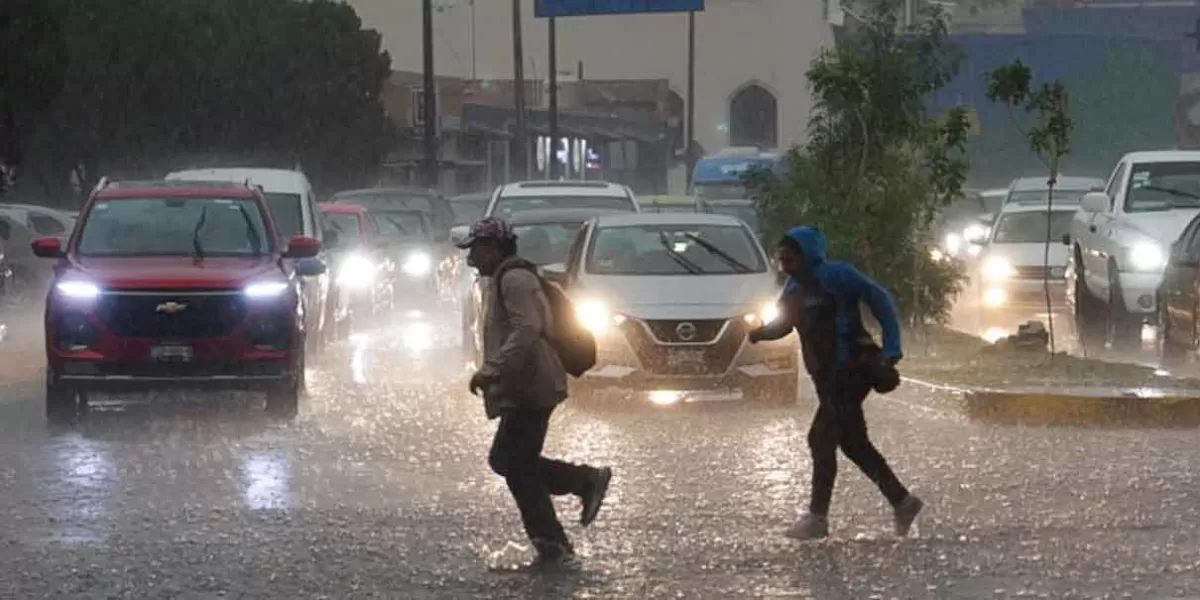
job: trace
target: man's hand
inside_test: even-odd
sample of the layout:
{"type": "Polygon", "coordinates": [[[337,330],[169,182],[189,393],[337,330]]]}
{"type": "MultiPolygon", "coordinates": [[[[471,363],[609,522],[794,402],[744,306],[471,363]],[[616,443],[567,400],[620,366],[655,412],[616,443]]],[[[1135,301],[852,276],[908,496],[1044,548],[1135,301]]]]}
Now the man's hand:
{"type": "Polygon", "coordinates": [[[469,380],[469,390],[473,395],[478,396],[481,394],[483,388],[487,383],[486,379],[480,372],[476,371],[469,380]]]}

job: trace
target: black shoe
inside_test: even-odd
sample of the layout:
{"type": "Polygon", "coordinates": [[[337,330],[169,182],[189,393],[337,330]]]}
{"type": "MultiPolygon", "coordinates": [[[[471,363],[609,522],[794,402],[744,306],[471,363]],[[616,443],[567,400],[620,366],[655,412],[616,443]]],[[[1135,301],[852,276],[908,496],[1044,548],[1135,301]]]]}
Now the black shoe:
{"type": "Polygon", "coordinates": [[[582,563],[569,543],[565,544],[553,542],[534,541],[534,546],[537,552],[537,558],[523,570],[547,571],[556,572],[576,572],[582,569],[582,563]]]}
{"type": "Polygon", "coordinates": [[[582,496],[582,507],[580,519],[581,526],[588,527],[596,518],[606,496],[612,475],[612,468],[606,468],[594,469],[590,477],[587,491],[582,496]]]}

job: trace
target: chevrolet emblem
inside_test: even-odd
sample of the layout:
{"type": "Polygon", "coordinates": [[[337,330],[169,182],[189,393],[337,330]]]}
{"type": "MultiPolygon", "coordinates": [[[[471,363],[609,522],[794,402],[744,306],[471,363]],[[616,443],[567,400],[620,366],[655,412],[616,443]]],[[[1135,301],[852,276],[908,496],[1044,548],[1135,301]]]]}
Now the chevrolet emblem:
{"type": "Polygon", "coordinates": [[[156,312],[165,313],[171,315],[179,313],[186,309],[188,305],[186,304],[174,302],[168,302],[157,305],[156,312]]]}

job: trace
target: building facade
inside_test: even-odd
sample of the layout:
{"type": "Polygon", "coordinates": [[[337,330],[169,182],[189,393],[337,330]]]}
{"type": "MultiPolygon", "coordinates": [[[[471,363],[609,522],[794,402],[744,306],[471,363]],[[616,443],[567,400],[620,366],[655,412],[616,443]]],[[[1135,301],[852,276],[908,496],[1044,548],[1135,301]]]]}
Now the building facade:
{"type": "MultiPolygon", "coordinates": [[[[705,11],[696,15],[695,92],[695,138],[702,152],[713,152],[729,146],[785,147],[803,142],[812,101],[805,74],[811,60],[832,37],[825,0],[707,0],[705,11]]],[[[559,78],[570,81],[666,80],[670,104],[682,108],[687,90],[688,17],[685,13],[578,17],[557,20],[559,78]]],[[[512,3],[507,0],[434,0],[435,68],[439,75],[469,80],[511,80],[513,75],[512,3]]],[[[420,3],[415,0],[348,0],[368,27],[380,31],[396,71],[422,70],[420,3]]],[[[548,74],[548,24],[534,16],[534,0],[523,0],[523,35],[525,79],[544,83],[548,74]]],[[[687,188],[681,160],[670,167],[667,186],[670,193],[681,193],[687,188]]],[[[531,109],[545,109],[544,95],[531,98],[531,109]]]]}

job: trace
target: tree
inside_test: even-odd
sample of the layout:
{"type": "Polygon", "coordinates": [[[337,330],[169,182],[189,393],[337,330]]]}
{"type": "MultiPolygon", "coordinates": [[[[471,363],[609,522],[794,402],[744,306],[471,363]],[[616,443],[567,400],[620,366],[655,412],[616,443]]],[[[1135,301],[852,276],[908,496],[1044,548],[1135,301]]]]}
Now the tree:
{"type": "Polygon", "coordinates": [[[65,47],[63,84],[24,145],[30,172],[50,199],[66,205],[73,196],[72,180],[85,189],[103,174],[121,177],[156,177],[173,168],[235,164],[290,167],[299,164],[321,188],[360,184],[375,171],[395,137],[381,102],[382,87],[390,73],[390,61],[376,32],[364,29],[352,7],[332,0],[175,0],[130,0],[114,4],[103,0],[41,0],[55,14],[62,15],[61,38],[65,47]]]}
{"type": "Polygon", "coordinates": [[[1027,66],[1018,59],[1011,64],[994,69],[987,74],[988,82],[987,96],[991,101],[1003,103],[1009,110],[1015,127],[1028,138],[1030,148],[1049,170],[1047,185],[1049,190],[1046,211],[1046,238],[1044,250],[1043,281],[1051,353],[1055,353],[1055,341],[1049,275],[1049,249],[1051,244],[1054,191],[1062,158],[1069,153],[1071,134],[1075,125],[1069,114],[1069,99],[1065,87],[1058,81],[1044,83],[1035,89],[1032,85],[1032,72],[1027,66]],[[1023,108],[1027,115],[1033,119],[1034,123],[1025,125],[1011,112],[1015,108],[1023,108]]]}
{"type": "Polygon", "coordinates": [[[876,0],[867,11],[863,28],[822,53],[812,62],[807,77],[817,103],[809,123],[810,140],[803,147],[790,150],[788,175],[775,179],[761,172],[751,174],[751,183],[759,187],[769,235],[780,236],[787,224],[802,223],[818,226],[828,237],[832,256],[851,257],[895,294],[900,311],[910,325],[945,320],[965,278],[961,266],[952,261],[935,259],[931,229],[938,210],[960,194],[967,169],[964,153],[968,125],[966,111],[959,107],[936,119],[926,116],[923,99],[952,79],[961,56],[946,40],[946,24],[938,12],[924,12],[912,32],[899,32],[897,25],[902,8],[897,1],[876,0]]]}
{"type": "Polygon", "coordinates": [[[4,50],[0,64],[0,193],[4,192],[12,169],[19,168],[24,158],[24,151],[32,134],[32,125],[43,115],[45,108],[62,88],[64,48],[58,16],[39,0],[7,0],[0,8],[0,49],[4,50]]]}

